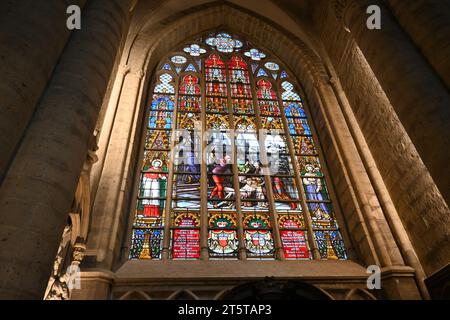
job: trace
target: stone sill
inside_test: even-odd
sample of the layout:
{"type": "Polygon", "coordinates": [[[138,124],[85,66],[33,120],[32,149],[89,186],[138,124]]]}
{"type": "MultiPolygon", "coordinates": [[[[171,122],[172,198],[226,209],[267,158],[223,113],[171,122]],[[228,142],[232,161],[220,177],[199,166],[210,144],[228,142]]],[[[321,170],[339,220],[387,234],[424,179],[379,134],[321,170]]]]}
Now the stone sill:
{"type": "Polygon", "coordinates": [[[156,261],[135,260],[128,261],[119,268],[115,274],[114,280],[115,284],[135,282],[135,283],[152,281],[185,280],[199,279],[208,280],[216,280],[220,279],[227,280],[253,280],[271,277],[288,279],[319,280],[331,280],[335,279],[344,280],[366,280],[368,276],[364,267],[352,261],[251,261],[222,261],[156,261]]]}

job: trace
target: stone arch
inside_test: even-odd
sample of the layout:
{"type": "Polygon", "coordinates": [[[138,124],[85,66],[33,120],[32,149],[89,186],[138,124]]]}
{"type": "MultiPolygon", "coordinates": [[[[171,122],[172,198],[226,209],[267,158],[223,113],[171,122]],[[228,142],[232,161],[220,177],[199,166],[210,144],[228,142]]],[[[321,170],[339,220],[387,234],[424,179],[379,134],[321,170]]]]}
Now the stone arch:
{"type": "Polygon", "coordinates": [[[328,77],[328,72],[323,60],[317,55],[313,49],[307,46],[305,42],[277,26],[273,22],[230,4],[219,4],[215,3],[192,8],[168,18],[155,26],[147,25],[135,38],[125,61],[133,73],[142,71],[149,74],[165,53],[169,51],[179,43],[198,34],[211,30],[224,28],[243,37],[256,44],[265,43],[264,48],[272,53],[289,66],[304,86],[311,86],[316,82],[326,81],[328,77]],[[278,40],[267,42],[269,35],[278,40]],[[157,36],[164,33],[164,37],[157,36]]]}
{"type": "Polygon", "coordinates": [[[377,299],[374,295],[370,293],[366,290],[365,289],[357,288],[358,289],[353,289],[351,290],[346,294],[344,299],[347,300],[377,300],[377,299]]]}
{"type": "MultiPolygon", "coordinates": [[[[310,107],[316,109],[311,113],[312,122],[320,121],[326,132],[317,133],[321,140],[325,137],[329,142],[331,148],[337,148],[335,138],[329,136],[336,134],[327,122],[332,120],[341,130],[340,134],[347,135],[347,139],[352,136],[344,131],[349,130],[340,110],[333,111],[334,119],[327,119],[325,114],[334,102],[333,108],[339,109],[339,104],[329,84],[329,67],[324,64],[326,60],[317,55],[313,49],[307,46],[305,42],[291,35],[288,30],[283,30],[262,18],[232,5],[212,3],[214,4],[196,7],[168,18],[155,26],[147,25],[135,38],[128,52],[124,52],[126,57],[122,63],[126,63],[127,75],[138,77],[140,81],[138,96],[135,109],[142,116],[144,103],[149,85],[156,67],[164,56],[182,42],[208,31],[223,29],[235,33],[259,46],[280,60],[301,86],[301,92],[306,98],[310,107]],[[279,41],[273,42],[268,42],[267,33],[279,41]],[[322,95],[329,95],[325,99],[322,95]]],[[[358,253],[367,256],[367,260],[372,264],[378,259],[374,251],[377,247],[370,243],[370,236],[362,249],[357,249],[358,253]]],[[[328,165],[329,169],[342,175],[342,179],[347,179],[344,170],[354,170],[356,165],[340,163],[333,167],[328,165]]],[[[356,256],[351,239],[344,229],[343,237],[348,246],[350,256],[356,256]]],[[[354,198],[348,202],[351,209],[341,210],[350,213],[361,209],[354,198]]],[[[347,191],[354,182],[348,179],[347,185],[342,192],[348,195],[347,191]]],[[[346,229],[345,220],[338,211],[337,219],[344,222],[342,226],[346,229]]],[[[342,161],[342,155],[331,156],[342,161]]],[[[332,150],[338,154],[342,150],[332,150]]],[[[360,167],[364,170],[363,164],[359,162],[360,167]]],[[[350,143],[354,145],[354,141],[351,137],[350,143]]],[[[359,231],[367,234],[367,230],[359,231]]],[[[135,132],[140,133],[140,128],[135,132]]],[[[358,155],[357,161],[361,161],[358,155]]],[[[355,171],[355,175],[361,174],[355,171]]]]}
{"type": "Polygon", "coordinates": [[[152,300],[152,299],[149,295],[142,291],[131,291],[127,292],[118,298],[120,299],[118,300],[152,300]]]}
{"type": "Polygon", "coordinates": [[[330,300],[333,298],[321,289],[315,286],[299,280],[280,280],[271,278],[267,278],[263,280],[250,282],[237,286],[229,290],[219,297],[220,300],[330,300]]]}
{"type": "Polygon", "coordinates": [[[168,300],[199,300],[198,296],[196,295],[191,291],[186,289],[181,289],[183,290],[179,290],[171,294],[167,299],[168,300]]]}

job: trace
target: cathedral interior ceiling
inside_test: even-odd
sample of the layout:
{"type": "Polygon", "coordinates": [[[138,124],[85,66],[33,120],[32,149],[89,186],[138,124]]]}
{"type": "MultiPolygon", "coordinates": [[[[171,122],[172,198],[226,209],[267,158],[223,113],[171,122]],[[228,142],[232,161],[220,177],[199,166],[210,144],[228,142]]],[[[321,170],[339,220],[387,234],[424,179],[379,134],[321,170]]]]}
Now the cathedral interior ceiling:
{"type": "MultiPolygon", "coordinates": [[[[140,1],[136,9],[135,15],[133,19],[128,37],[128,49],[131,45],[130,40],[134,41],[138,35],[158,25],[166,25],[168,20],[172,17],[178,17],[188,15],[193,12],[197,12],[204,8],[221,5],[226,8],[234,8],[255,15],[255,13],[261,18],[273,25],[288,32],[304,42],[308,47],[317,52],[322,52],[319,43],[315,38],[314,33],[309,19],[308,0],[297,1],[289,0],[263,0],[267,3],[263,6],[260,5],[261,0],[250,0],[245,2],[237,0],[220,1],[212,0],[194,0],[190,1],[176,0],[164,0],[162,1],[140,1]]],[[[231,16],[231,12],[226,11],[220,17],[222,24],[226,25],[227,17],[231,16]]]]}

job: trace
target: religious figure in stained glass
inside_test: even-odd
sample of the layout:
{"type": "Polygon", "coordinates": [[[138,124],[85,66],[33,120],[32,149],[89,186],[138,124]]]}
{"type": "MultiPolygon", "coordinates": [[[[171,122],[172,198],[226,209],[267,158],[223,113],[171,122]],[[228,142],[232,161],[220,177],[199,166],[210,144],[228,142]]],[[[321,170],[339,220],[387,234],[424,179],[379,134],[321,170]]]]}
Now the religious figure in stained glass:
{"type": "Polygon", "coordinates": [[[318,169],[313,167],[313,166],[309,164],[305,166],[306,171],[303,175],[303,184],[305,185],[307,198],[312,201],[321,201],[319,202],[327,201],[326,190],[324,190],[322,183],[322,179],[318,170],[318,169]]]}
{"type": "Polygon", "coordinates": [[[144,207],[144,211],[143,213],[145,217],[157,217],[161,215],[160,208],[161,210],[161,202],[160,198],[166,195],[161,191],[165,190],[165,186],[166,174],[160,173],[162,166],[162,161],[158,159],[154,159],[152,163],[152,167],[145,173],[142,181],[143,185],[143,191],[142,197],[146,199],[142,200],[144,207]]]}
{"type": "Polygon", "coordinates": [[[183,83],[180,90],[180,94],[187,95],[199,95],[200,93],[200,89],[198,84],[198,80],[195,76],[188,75],[183,78],[183,83]]]}
{"type": "Polygon", "coordinates": [[[259,86],[258,93],[258,98],[261,99],[277,100],[277,97],[275,91],[272,90],[272,85],[269,81],[263,80],[259,80],[258,83],[258,88],[259,86]]]}
{"type": "MultiPolygon", "coordinates": [[[[285,184],[282,179],[283,178],[278,177],[274,177],[273,180],[273,187],[275,200],[292,200],[291,196],[286,192],[286,189],[285,184]]],[[[293,211],[297,208],[297,204],[294,202],[289,202],[290,207],[293,211]]]]}
{"type": "Polygon", "coordinates": [[[215,186],[210,196],[211,200],[212,199],[217,196],[219,200],[220,199],[223,199],[223,183],[226,177],[222,176],[228,169],[228,162],[230,159],[229,155],[225,157],[221,159],[220,159],[218,164],[215,164],[214,168],[212,170],[213,175],[212,176],[215,186]]]}

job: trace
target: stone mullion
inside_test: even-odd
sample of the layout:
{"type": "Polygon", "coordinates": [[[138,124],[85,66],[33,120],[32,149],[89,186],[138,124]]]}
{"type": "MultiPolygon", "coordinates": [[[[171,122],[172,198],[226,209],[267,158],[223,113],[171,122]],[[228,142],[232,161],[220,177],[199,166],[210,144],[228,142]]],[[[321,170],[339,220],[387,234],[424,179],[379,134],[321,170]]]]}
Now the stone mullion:
{"type": "Polygon", "coordinates": [[[244,238],[243,217],[239,181],[239,174],[237,166],[237,152],[235,142],[236,132],[234,117],[234,111],[232,107],[232,103],[230,78],[228,64],[228,60],[225,66],[227,90],[227,102],[230,128],[232,128],[230,140],[231,142],[232,158],[233,186],[235,191],[236,213],[236,217],[238,233],[238,241],[239,245],[238,254],[238,258],[241,260],[246,260],[247,256],[244,238]]]}
{"type": "Polygon", "coordinates": [[[200,157],[201,165],[201,176],[200,183],[201,187],[200,192],[200,212],[200,217],[201,221],[200,230],[200,238],[201,260],[209,260],[208,243],[208,186],[207,167],[204,155],[204,150],[205,152],[207,146],[207,142],[204,138],[206,130],[206,74],[205,72],[206,68],[205,64],[205,60],[203,60],[202,63],[203,68],[200,76],[201,90],[201,123],[202,123],[200,139],[201,143],[200,157]]]}
{"type": "Polygon", "coordinates": [[[300,194],[302,210],[306,228],[308,233],[308,237],[309,247],[311,248],[314,260],[320,260],[321,258],[319,250],[316,242],[314,238],[314,233],[312,223],[312,221],[307,203],[307,198],[303,186],[302,179],[297,158],[294,150],[295,150],[293,141],[288,129],[289,127],[287,121],[284,106],[278,90],[277,95],[280,106],[280,111],[282,115],[282,119],[284,128],[284,132],[286,137],[286,141],[288,144],[289,154],[291,158],[293,165],[295,182],[296,182],[298,193],[300,194]]]}
{"type": "Polygon", "coordinates": [[[162,260],[170,260],[170,239],[172,238],[171,231],[171,220],[173,196],[174,160],[175,156],[174,152],[176,140],[177,119],[178,113],[180,77],[178,76],[176,81],[174,99],[174,105],[172,119],[172,125],[170,145],[170,152],[169,156],[170,158],[168,170],[169,172],[167,184],[166,204],[165,208],[164,225],[163,245],[162,254],[162,260]]]}
{"type": "MultiPolygon", "coordinates": [[[[276,211],[275,201],[273,193],[272,185],[271,176],[267,174],[269,170],[268,165],[266,148],[265,147],[265,143],[261,143],[260,135],[261,125],[261,114],[260,116],[258,101],[256,89],[256,79],[249,70],[249,77],[251,84],[252,96],[257,127],[256,127],[258,139],[260,146],[260,154],[263,164],[264,162],[263,170],[265,182],[266,186],[267,198],[269,205],[269,215],[272,225],[272,231],[275,247],[276,258],[280,260],[285,260],[284,254],[278,223],[278,215],[276,211]]],[[[265,139],[262,141],[265,142],[265,139]]]]}

